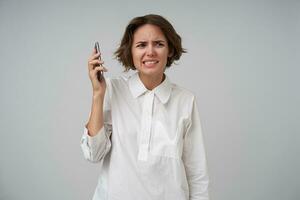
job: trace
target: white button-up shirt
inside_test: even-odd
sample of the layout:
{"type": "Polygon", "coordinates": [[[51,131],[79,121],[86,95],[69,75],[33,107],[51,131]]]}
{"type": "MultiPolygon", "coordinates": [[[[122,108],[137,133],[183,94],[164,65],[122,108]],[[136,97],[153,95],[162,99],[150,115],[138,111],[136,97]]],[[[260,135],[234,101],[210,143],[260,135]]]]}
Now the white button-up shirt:
{"type": "Polygon", "coordinates": [[[93,162],[100,162],[100,174],[93,200],[209,200],[208,190],[209,180],[206,162],[206,157],[199,115],[195,98],[192,93],[170,82],[168,77],[158,86],[151,91],[146,89],[139,77],[138,72],[128,77],[123,76],[113,79],[106,78],[107,87],[104,99],[104,126],[94,137],[89,136],[85,125],[81,142],[81,147],[87,160],[93,162]]]}

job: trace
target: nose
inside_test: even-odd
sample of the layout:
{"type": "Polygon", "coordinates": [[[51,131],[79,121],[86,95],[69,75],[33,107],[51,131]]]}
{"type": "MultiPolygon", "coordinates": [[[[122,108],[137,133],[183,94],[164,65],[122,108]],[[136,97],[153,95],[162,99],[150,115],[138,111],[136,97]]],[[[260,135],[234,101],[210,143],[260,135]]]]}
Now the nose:
{"type": "Polygon", "coordinates": [[[155,54],[155,49],[153,45],[148,45],[146,52],[147,56],[154,56],[155,54]]]}

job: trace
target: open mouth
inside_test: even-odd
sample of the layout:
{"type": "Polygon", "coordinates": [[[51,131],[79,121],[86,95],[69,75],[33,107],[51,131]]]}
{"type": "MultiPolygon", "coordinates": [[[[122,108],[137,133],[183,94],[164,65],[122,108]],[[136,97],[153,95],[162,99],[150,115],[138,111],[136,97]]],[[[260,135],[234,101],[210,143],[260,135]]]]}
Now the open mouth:
{"type": "Polygon", "coordinates": [[[158,63],[160,61],[154,60],[146,60],[148,61],[143,61],[143,64],[147,67],[152,67],[158,63]]]}

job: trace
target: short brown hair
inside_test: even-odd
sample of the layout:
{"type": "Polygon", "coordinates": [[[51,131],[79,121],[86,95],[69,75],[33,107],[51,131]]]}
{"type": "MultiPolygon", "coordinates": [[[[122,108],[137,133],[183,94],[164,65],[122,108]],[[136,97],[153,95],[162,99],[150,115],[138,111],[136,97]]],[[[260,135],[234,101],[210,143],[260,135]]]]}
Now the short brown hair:
{"type": "Polygon", "coordinates": [[[120,45],[114,54],[117,60],[125,67],[125,71],[131,69],[135,70],[136,69],[133,62],[131,50],[132,45],[133,41],[133,36],[136,30],[141,26],[148,24],[156,25],[160,28],[167,40],[169,49],[169,52],[173,52],[172,53],[171,57],[168,57],[166,67],[170,67],[174,61],[179,60],[182,54],[187,52],[182,46],[181,41],[181,37],[177,34],[175,30],[169,21],[168,21],[163,17],[159,15],[151,14],[147,15],[133,18],[129,23],[126,28],[120,45]]]}

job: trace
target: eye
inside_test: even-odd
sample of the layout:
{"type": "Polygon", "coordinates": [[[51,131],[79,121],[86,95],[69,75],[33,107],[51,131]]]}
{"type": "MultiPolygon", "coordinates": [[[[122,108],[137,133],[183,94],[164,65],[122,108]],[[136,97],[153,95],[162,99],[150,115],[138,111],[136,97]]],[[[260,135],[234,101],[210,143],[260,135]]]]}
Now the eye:
{"type": "Polygon", "coordinates": [[[164,44],[162,43],[156,43],[156,46],[160,47],[164,47],[164,44]]]}
{"type": "Polygon", "coordinates": [[[140,43],[135,47],[142,48],[146,46],[144,43],[140,43]]]}

